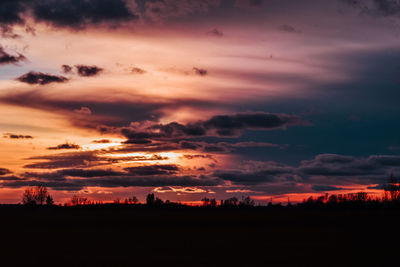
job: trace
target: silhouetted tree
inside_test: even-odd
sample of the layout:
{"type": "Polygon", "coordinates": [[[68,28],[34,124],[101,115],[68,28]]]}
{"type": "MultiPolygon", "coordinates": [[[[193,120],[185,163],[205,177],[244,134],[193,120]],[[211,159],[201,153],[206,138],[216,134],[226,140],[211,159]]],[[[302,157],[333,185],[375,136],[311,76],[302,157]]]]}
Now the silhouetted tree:
{"type": "Polygon", "coordinates": [[[83,197],[80,197],[75,195],[71,198],[70,203],[73,206],[82,205],[86,205],[90,204],[90,203],[87,198],[83,197]]]}
{"type": "Polygon", "coordinates": [[[161,206],[163,204],[163,200],[157,197],[156,198],[154,201],[154,204],[158,206],[161,206]]]}
{"type": "Polygon", "coordinates": [[[210,199],[209,199],[205,197],[206,198],[204,198],[201,200],[202,202],[203,207],[204,206],[208,206],[210,203],[210,199]]]}
{"type": "Polygon", "coordinates": [[[46,197],[46,205],[50,206],[54,205],[54,201],[52,197],[49,195],[46,197]]]}
{"type": "Polygon", "coordinates": [[[146,198],[146,204],[150,206],[155,204],[155,197],[153,193],[149,194],[148,194],[146,198]]]}
{"type": "Polygon", "coordinates": [[[391,176],[387,185],[384,186],[385,197],[387,200],[388,196],[389,194],[390,196],[390,200],[393,201],[400,201],[400,179],[397,178],[392,175],[391,176]]]}
{"type": "Polygon", "coordinates": [[[127,199],[125,199],[125,204],[137,204],[139,202],[136,196],[133,196],[127,199]]]}
{"type": "Polygon", "coordinates": [[[49,194],[46,187],[42,186],[37,186],[33,188],[28,188],[24,191],[22,200],[23,204],[28,205],[34,205],[38,204],[43,205],[43,204],[48,196],[49,196],[49,194]]]}
{"type": "Polygon", "coordinates": [[[217,202],[216,199],[211,199],[210,202],[209,206],[210,205],[212,207],[216,207],[217,206],[217,202]]]}
{"type": "Polygon", "coordinates": [[[217,201],[214,199],[209,199],[205,197],[205,198],[202,199],[201,202],[202,200],[202,205],[205,206],[215,207],[217,205],[217,201]]]}
{"type": "Polygon", "coordinates": [[[34,193],[32,188],[29,188],[24,191],[22,201],[24,205],[36,205],[36,202],[34,197],[34,193]]]}
{"type": "Polygon", "coordinates": [[[248,197],[242,197],[242,199],[239,203],[239,206],[243,206],[247,207],[254,206],[255,204],[254,200],[249,197],[251,196],[246,196],[248,197]]]}
{"type": "Polygon", "coordinates": [[[224,201],[223,200],[223,205],[226,206],[237,206],[238,202],[238,199],[235,197],[231,197],[233,198],[229,198],[224,201]]]}

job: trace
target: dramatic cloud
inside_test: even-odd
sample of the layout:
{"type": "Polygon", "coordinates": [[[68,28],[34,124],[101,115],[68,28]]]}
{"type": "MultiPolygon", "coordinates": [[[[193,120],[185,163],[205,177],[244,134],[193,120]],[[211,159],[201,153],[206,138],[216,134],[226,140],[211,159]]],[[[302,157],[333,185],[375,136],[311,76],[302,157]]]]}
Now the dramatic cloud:
{"type": "Polygon", "coordinates": [[[75,66],[75,67],[79,76],[88,77],[96,76],[97,75],[101,72],[103,71],[103,69],[96,66],[78,65],[75,66]]]}
{"type": "MultiPolygon", "coordinates": [[[[371,156],[367,158],[358,158],[334,154],[322,154],[316,156],[313,160],[302,161],[298,167],[275,162],[249,162],[236,169],[219,170],[215,170],[212,176],[223,180],[232,182],[235,185],[241,185],[252,186],[253,190],[262,191],[263,185],[286,184],[290,190],[284,193],[290,193],[300,185],[304,187],[310,186],[312,190],[317,192],[328,191],[343,190],[345,185],[349,186],[360,185],[379,184],[380,187],[387,183],[391,175],[398,175],[400,172],[400,156],[390,156],[386,155],[376,156],[371,156]],[[288,185],[293,184],[293,186],[288,185]]],[[[271,193],[278,193],[267,189],[271,193]]]]}
{"type": "Polygon", "coordinates": [[[253,185],[265,183],[282,182],[287,181],[293,179],[289,175],[293,173],[295,169],[292,167],[274,162],[265,162],[261,163],[257,162],[253,162],[246,166],[245,165],[245,169],[233,170],[216,170],[213,174],[214,176],[224,180],[230,181],[235,184],[242,185],[253,185]]]}
{"type": "Polygon", "coordinates": [[[89,25],[96,25],[104,23],[116,24],[131,21],[137,19],[137,17],[128,6],[127,1],[123,0],[87,0],[83,1],[69,0],[5,0],[0,2],[0,23],[9,24],[21,24],[25,22],[25,18],[31,16],[36,22],[44,22],[56,27],[64,27],[76,29],[82,29],[89,25]]]}
{"type": "MultiPolygon", "coordinates": [[[[400,2],[396,0],[265,1],[261,0],[4,0],[0,2],[0,68],[0,133],[7,133],[1,139],[0,186],[14,188],[44,184],[53,190],[93,190],[87,187],[121,187],[117,189],[101,189],[121,197],[134,192],[140,198],[151,190],[182,201],[195,200],[191,193],[210,194],[212,185],[218,199],[245,194],[258,195],[263,202],[271,195],[338,191],[342,193],[370,188],[382,189],[389,177],[400,175],[398,100],[399,62],[400,58],[398,32],[400,13],[400,2]],[[132,190],[130,186],[147,187],[132,190]]],[[[12,190],[3,190],[2,199],[6,199],[12,190]]],[[[62,192],[57,192],[56,199],[65,197],[62,192]]],[[[91,192],[88,196],[105,200],[91,192]]]]}
{"type": "Polygon", "coordinates": [[[31,84],[36,84],[45,85],[51,83],[63,83],[69,80],[67,78],[63,76],[58,76],[39,72],[35,72],[31,71],[31,72],[25,74],[15,79],[17,80],[24,83],[31,84]]]}
{"type": "Polygon", "coordinates": [[[166,139],[181,138],[191,138],[207,136],[232,137],[240,135],[243,130],[261,130],[284,129],[288,126],[300,125],[305,123],[296,115],[263,113],[239,113],[241,114],[229,115],[221,115],[215,116],[206,121],[199,121],[195,123],[189,123],[185,125],[175,122],[167,124],[160,124],[146,125],[143,127],[140,125],[128,128],[122,128],[121,133],[130,140],[166,139]]]}
{"type": "Polygon", "coordinates": [[[0,44],[0,65],[11,64],[15,64],[22,61],[26,60],[26,58],[25,56],[21,54],[15,55],[11,55],[5,51],[3,47],[0,44]]]}
{"type": "Polygon", "coordinates": [[[360,176],[381,174],[381,166],[375,161],[375,157],[367,159],[357,159],[353,157],[331,154],[323,154],[315,157],[315,159],[308,161],[302,161],[300,166],[300,170],[303,174],[308,175],[314,176],[318,175],[325,176],[360,176]]]}
{"type": "Polygon", "coordinates": [[[5,168],[0,168],[0,176],[12,173],[11,171],[5,168]]]}
{"type": "Polygon", "coordinates": [[[46,149],[50,150],[54,150],[71,149],[80,149],[81,147],[79,145],[71,143],[67,143],[63,144],[60,144],[54,147],[49,147],[46,149]]]}
{"type": "Polygon", "coordinates": [[[131,168],[127,168],[125,172],[120,172],[109,169],[66,169],[54,172],[38,173],[27,172],[22,175],[22,178],[8,179],[2,179],[1,187],[16,188],[26,186],[33,186],[40,185],[49,187],[55,190],[79,190],[89,186],[104,187],[153,187],[176,186],[188,187],[197,186],[213,186],[220,185],[223,183],[220,179],[200,177],[174,175],[178,168],[176,165],[150,165],[131,168]]]}
{"type": "Polygon", "coordinates": [[[120,127],[128,125],[132,122],[139,122],[149,120],[157,121],[164,113],[163,110],[167,108],[178,108],[190,105],[202,107],[205,103],[200,101],[182,100],[161,101],[161,100],[140,97],[129,99],[114,98],[114,96],[106,98],[100,97],[96,99],[76,98],[51,97],[43,90],[30,90],[32,91],[14,92],[0,96],[0,102],[6,103],[19,106],[28,107],[67,115],[74,124],[86,128],[92,128],[101,130],[103,125],[106,126],[105,131],[110,131],[110,127],[116,126],[120,127]],[[90,109],[92,116],[77,116],[76,110],[82,110],[82,106],[90,109]]]}
{"type": "MultiPolygon", "coordinates": [[[[111,154],[114,152],[121,153],[123,149],[117,150],[108,149],[110,150],[84,151],[79,151],[56,154],[31,157],[25,160],[31,161],[31,163],[25,165],[24,168],[41,169],[45,170],[48,169],[75,168],[87,168],[91,167],[108,165],[117,164],[121,162],[133,162],[138,161],[138,162],[167,160],[169,158],[155,154],[150,155],[126,156],[115,156],[109,157],[104,154],[111,154]]],[[[143,148],[138,150],[143,151],[143,148]]],[[[125,150],[131,150],[130,148],[125,150]]]]}
{"type": "Polygon", "coordinates": [[[20,15],[25,9],[23,2],[25,2],[25,0],[2,0],[0,3],[0,24],[15,24],[24,22],[20,15]]]}
{"type": "Polygon", "coordinates": [[[24,166],[25,168],[46,169],[69,168],[74,168],[87,167],[108,164],[110,163],[110,160],[99,158],[96,152],[90,151],[84,151],[86,152],[65,153],[54,155],[49,155],[33,157],[29,158],[29,160],[33,160],[35,161],[39,160],[39,162],[30,163],[24,166]]]}
{"type": "Polygon", "coordinates": [[[16,139],[33,139],[33,136],[29,135],[25,135],[10,133],[7,133],[3,134],[4,139],[5,138],[16,139]]]}

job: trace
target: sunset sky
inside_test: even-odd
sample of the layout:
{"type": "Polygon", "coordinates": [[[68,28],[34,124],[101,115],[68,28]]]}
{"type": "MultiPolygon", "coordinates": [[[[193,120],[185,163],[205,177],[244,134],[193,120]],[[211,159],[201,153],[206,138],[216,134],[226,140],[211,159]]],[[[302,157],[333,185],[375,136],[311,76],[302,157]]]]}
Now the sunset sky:
{"type": "Polygon", "coordinates": [[[160,198],[175,201],[198,201],[205,197],[221,199],[251,195],[257,202],[267,202],[273,197],[276,201],[299,200],[314,194],[355,192],[360,191],[379,193],[391,175],[400,175],[400,0],[286,0],[1,0],[0,8],[0,203],[19,203],[25,187],[43,185],[48,187],[56,202],[65,202],[74,195],[105,201],[136,196],[142,201],[152,191],[160,198]]]}

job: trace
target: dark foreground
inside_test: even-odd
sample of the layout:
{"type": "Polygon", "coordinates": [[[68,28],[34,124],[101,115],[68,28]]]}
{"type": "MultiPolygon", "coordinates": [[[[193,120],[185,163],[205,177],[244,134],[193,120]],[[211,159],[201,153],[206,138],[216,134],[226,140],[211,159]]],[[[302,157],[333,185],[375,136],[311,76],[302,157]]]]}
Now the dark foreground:
{"type": "Polygon", "coordinates": [[[390,266],[399,266],[400,230],[400,212],[395,210],[332,210],[272,208],[182,208],[112,207],[72,207],[40,208],[12,207],[2,206],[0,210],[1,240],[1,266],[194,266],[390,266]]]}

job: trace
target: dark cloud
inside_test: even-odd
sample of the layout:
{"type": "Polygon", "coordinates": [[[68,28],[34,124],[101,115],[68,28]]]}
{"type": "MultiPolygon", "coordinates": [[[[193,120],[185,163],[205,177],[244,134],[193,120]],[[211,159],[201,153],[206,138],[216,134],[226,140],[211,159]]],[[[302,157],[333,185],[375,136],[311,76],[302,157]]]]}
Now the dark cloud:
{"type": "MultiPolygon", "coordinates": [[[[111,187],[119,187],[142,186],[150,187],[169,186],[205,186],[228,185],[246,186],[253,191],[271,194],[310,192],[310,190],[319,192],[339,190],[345,190],[344,185],[362,184],[367,185],[375,184],[382,185],[386,182],[392,169],[400,166],[399,156],[373,156],[366,158],[360,158],[331,154],[317,155],[314,159],[302,162],[298,167],[270,161],[265,162],[247,161],[240,165],[235,169],[219,169],[207,175],[193,176],[182,176],[183,169],[179,165],[173,164],[152,164],[129,167],[119,171],[111,169],[92,169],[91,167],[102,165],[107,165],[119,162],[118,158],[109,159],[102,154],[96,154],[92,152],[76,152],[32,158],[31,160],[43,160],[28,167],[41,169],[45,171],[49,169],[64,168],[53,172],[45,172],[41,173],[27,172],[18,177],[3,179],[2,187],[18,187],[30,185],[44,185],[57,190],[79,190],[88,186],[111,187]]],[[[213,160],[212,155],[202,154],[185,154],[181,156],[188,159],[204,158],[213,160]]],[[[4,171],[3,176],[10,173],[4,171]]],[[[146,160],[142,158],[136,160],[146,160]]]]}
{"type": "Polygon", "coordinates": [[[91,24],[99,24],[105,22],[112,22],[116,23],[129,21],[137,18],[128,7],[126,1],[122,0],[87,0],[83,1],[69,0],[46,0],[44,1],[37,1],[32,7],[33,15],[36,20],[45,22],[57,27],[81,28],[91,24]]]}
{"type": "Polygon", "coordinates": [[[12,173],[11,171],[5,168],[0,168],[0,176],[5,175],[12,173]]]}
{"type": "Polygon", "coordinates": [[[197,154],[193,155],[189,154],[184,154],[183,157],[190,160],[195,159],[201,158],[202,159],[209,159],[215,162],[217,162],[217,161],[214,157],[213,155],[203,154],[197,154]]]}
{"type": "Polygon", "coordinates": [[[263,142],[244,142],[230,143],[224,142],[212,143],[200,142],[184,141],[180,141],[178,146],[182,149],[194,150],[206,152],[231,152],[237,149],[243,148],[264,147],[276,147],[280,148],[283,147],[275,144],[274,144],[263,142]]]}
{"type": "Polygon", "coordinates": [[[361,13],[374,16],[384,16],[382,17],[396,16],[400,14],[400,2],[397,0],[374,0],[370,1],[356,0],[341,0],[341,2],[343,2],[355,8],[359,9],[361,13]]]}
{"type": "Polygon", "coordinates": [[[63,83],[69,80],[67,78],[63,76],[58,76],[50,74],[47,74],[39,72],[35,72],[31,71],[31,72],[25,74],[15,79],[17,80],[24,83],[31,84],[36,84],[45,85],[51,83],[63,83]]]}
{"type": "Polygon", "coordinates": [[[40,161],[38,162],[30,163],[24,166],[25,168],[44,169],[72,168],[88,167],[101,165],[108,164],[112,163],[113,160],[99,157],[97,152],[91,151],[83,151],[85,152],[62,153],[62,154],[39,156],[30,158],[27,160],[40,161]]]}
{"type": "Polygon", "coordinates": [[[3,0],[1,1],[0,2],[0,24],[6,24],[4,25],[10,24],[10,25],[23,23],[23,19],[21,17],[21,13],[25,11],[25,6],[22,4],[27,0],[3,0]]]}
{"type": "MultiPolygon", "coordinates": [[[[25,173],[22,178],[15,177],[14,179],[3,179],[0,187],[17,188],[27,186],[35,186],[39,185],[46,186],[54,190],[80,190],[86,187],[94,186],[99,187],[151,187],[174,186],[214,186],[223,184],[223,181],[213,178],[189,176],[169,175],[162,171],[154,172],[157,168],[153,169],[152,174],[144,169],[139,170],[137,169],[133,171],[127,168],[128,172],[119,172],[111,170],[93,169],[68,169],[55,172],[41,173],[25,173]]],[[[171,165],[159,165],[158,170],[165,170],[173,172],[175,167],[171,165]]]]}
{"type": "Polygon", "coordinates": [[[333,186],[321,185],[314,185],[310,188],[313,190],[317,192],[326,191],[331,191],[342,190],[343,188],[333,186]]]}
{"type": "Polygon", "coordinates": [[[49,24],[56,27],[63,27],[75,29],[82,29],[90,25],[97,25],[107,23],[111,26],[137,19],[137,17],[128,6],[128,1],[122,0],[87,0],[83,1],[75,0],[2,0],[0,3],[0,24],[5,24],[12,25],[25,23],[25,17],[32,17],[35,21],[49,24]]]}
{"type": "MultiPolygon", "coordinates": [[[[11,176],[0,176],[0,181],[4,182],[5,181],[19,181],[24,180],[19,177],[13,175],[11,176]]],[[[1,188],[1,184],[0,186],[1,188]]]]}
{"type": "Polygon", "coordinates": [[[60,144],[54,147],[49,147],[46,149],[50,150],[54,150],[71,149],[80,149],[81,147],[79,145],[71,143],[63,143],[65,144],[60,144]]]}
{"type": "Polygon", "coordinates": [[[124,169],[131,175],[134,176],[161,175],[163,175],[176,174],[179,170],[179,166],[177,165],[170,164],[168,165],[151,165],[145,166],[129,167],[124,169]]]}
{"type": "Polygon", "coordinates": [[[180,17],[184,17],[190,14],[201,13],[207,12],[210,8],[214,7],[219,6],[221,0],[204,0],[200,1],[196,0],[164,0],[160,1],[147,0],[143,1],[137,1],[143,3],[138,7],[141,7],[141,13],[144,18],[151,21],[155,22],[160,21],[164,21],[173,18],[180,17]]]}
{"type": "Polygon", "coordinates": [[[208,35],[216,37],[222,37],[224,36],[223,32],[216,28],[212,29],[212,30],[207,32],[207,36],[208,35]]]}
{"type": "Polygon", "coordinates": [[[264,0],[236,0],[235,3],[236,6],[240,8],[259,8],[264,2],[264,0]]]}
{"type": "Polygon", "coordinates": [[[131,70],[131,73],[134,74],[144,74],[148,72],[143,69],[137,67],[133,67],[131,70]]]}
{"type": "Polygon", "coordinates": [[[201,147],[203,147],[199,144],[194,142],[182,141],[181,140],[180,145],[182,149],[187,149],[196,150],[201,147]]]}
{"type": "Polygon", "coordinates": [[[111,140],[107,139],[101,139],[99,140],[93,140],[92,143],[103,144],[111,143],[111,140]]]}
{"type": "Polygon", "coordinates": [[[208,71],[206,70],[201,68],[193,67],[193,70],[195,74],[202,76],[206,76],[208,73],[208,71]]]}
{"type": "Polygon", "coordinates": [[[24,55],[20,54],[16,55],[12,55],[6,52],[2,46],[0,44],[0,65],[11,64],[15,64],[20,62],[26,60],[26,58],[24,55]]]}
{"type": "MultiPolygon", "coordinates": [[[[123,148],[91,151],[78,151],[33,157],[25,159],[31,161],[31,163],[25,165],[24,168],[41,169],[45,170],[48,169],[75,168],[86,168],[98,166],[110,165],[122,162],[131,162],[138,161],[142,162],[146,161],[167,160],[168,158],[156,154],[143,156],[116,156],[108,157],[104,154],[120,154],[128,151],[131,152],[135,149],[127,147],[129,148],[123,148]]],[[[148,152],[147,153],[152,151],[143,150],[143,148],[139,148],[135,151],[148,152]]]]}
{"type": "Polygon", "coordinates": [[[260,130],[283,129],[289,126],[304,124],[300,117],[295,115],[263,113],[259,112],[260,113],[243,113],[232,115],[221,115],[215,116],[206,121],[199,121],[195,123],[189,123],[185,125],[175,122],[164,124],[155,124],[140,128],[140,126],[136,127],[126,127],[121,129],[121,134],[130,140],[157,139],[191,138],[208,136],[229,137],[239,136],[244,130],[260,130]]]}
{"type": "Polygon", "coordinates": [[[226,170],[216,170],[213,174],[214,176],[224,180],[230,181],[235,184],[244,185],[253,185],[267,183],[279,182],[283,182],[291,179],[289,175],[293,174],[295,170],[293,167],[287,165],[281,164],[274,162],[265,162],[263,163],[257,163],[246,166],[245,165],[246,169],[226,170]]]}
{"type": "Polygon", "coordinates": [[[290,126],[302,124],[302,120],[298,116],[294,115],[281,114],[263,113],[242,113],[234,115],[221,115],[212,117],[211,119],[203,123],[205,129],[210,130],[215,130],[218,135],[223,136],[231,136],[235,135],[238,130],[250,129],[257,130],[265,130],[283,128],[290,126]]]}
{"type": "MultiPolygon", "coordinates": [[[[104,128],[104,132],[116,132],[117,130],[113,127],[120,127],[128,125],[133,121],[137,122],[149,120],[153,121],[158,119],[164,114],[163,109],[171,107],[178,108],[184,106],[189,105],[193,102],[179,101],[158,101],[154,99],[138,98],[131,101],[118,99],[100,97],[95,100],[77,99],[55,98],[48,96],[44,90],[33,90],[14,93],[16,92],[11,92],[7,95],[0,96],[0,102],[7,103],[14,105],[28,107],[53,112],[60,113],[68,116],[73,124],[80,127],[100,130],[104,128]],[[75,110],[81,110],[83,106],[89,108],[92,114],[91,116],[79,116],[75,110]]],[[[196,101],[192,104],[196,106],[196,101]]],[[[197,103],[198,106],[203,104],[197,103]]]]}
{"type": "Polygon", "coordinates": [[[333,154],[322,154],[317,156],[312,160],[302,161],[299,170],[302,174],[306,175],[317,176],[319,175],[324,176],[341,176],[345,177],[360,176],[366,176],[382,174],[382,170],[380,166],[376,164],[373,159],[359,159],[352,157],[333,154]]]}
{"type": "Polygon", "coordinates": [[[88,77],[96,76],[97,75],[101,72],[103,71],[103,69],[99,67],[95,66],[81,65],[75,65],[75,67],[79,76],[88,77]]]}
{"type": "Polygon", "coordinates": [[[152,142],[151,140],[147,139],[129,139],[125,141],[124,140],[123,144],[151,144],[152,142]]]}
{"type": "Polygon", "coordinates": [[[378,184],[378,187],[370,187],[374,189],[382,189],[384,184],[388,182],[390,175],[398,175],[400,172],[400,156],[389,156],[385,155],[377,156],[371,156],[367,158],[358,158],[334,154],[322,154],[316,156],[314,159],[301,162],[299,166],[292,166],[274,162],[249,162],[236,169],[217,170],[211,175],[222,180],[229,181],[236,185],[240,185],[253,186],[252,190],[267,192],[275,194],[283,192],[273,192],[272,188],[266,188],[266,186],[280,184],[285,184],[289,187],[285,193],[295,192],[299,193],[299,186],[307,192],[306,188],[310,188],[314,191],[320,192],[324,191],[345,190],[344,185],[365,185],[378,184]]]}
{"type": "Polygon", "coordinates": [[[67,74],[72,72],[73,68],[71,66],[67,65],[65,65],[65,64],[61,66],[63,73],[67,74]]]}
{"type": "Polygon", "coordinates": [[[282,31],[290,33],[299,33],[299,31],[292,26],[291,25],[283,24],[285,25],[281,25],[279,28],[280,31],[282,31]]]}
{"type": "Polygon", "coordinates": [[[32,139],[34,138],[30,135],[25,135],[10,133],[7,133],[3,134],[4,139],[5,138],[16,139],[32,139]]]}
{"type": "Polygon", "coordinates": [[[368,161],[371,162],[379,164],[383,166],[389,166],[400,167],[400,156],[390,155],[373,155],[368,158],[368,161]]]}
{"type": "Polygon", "coordinates": [[[21,36],[15,33],[14,34],[13,27],[9,25],[0,25],[0,29],[1,37],[5,38],[16,39],[16,38],[20,38],[21,36]]]}

